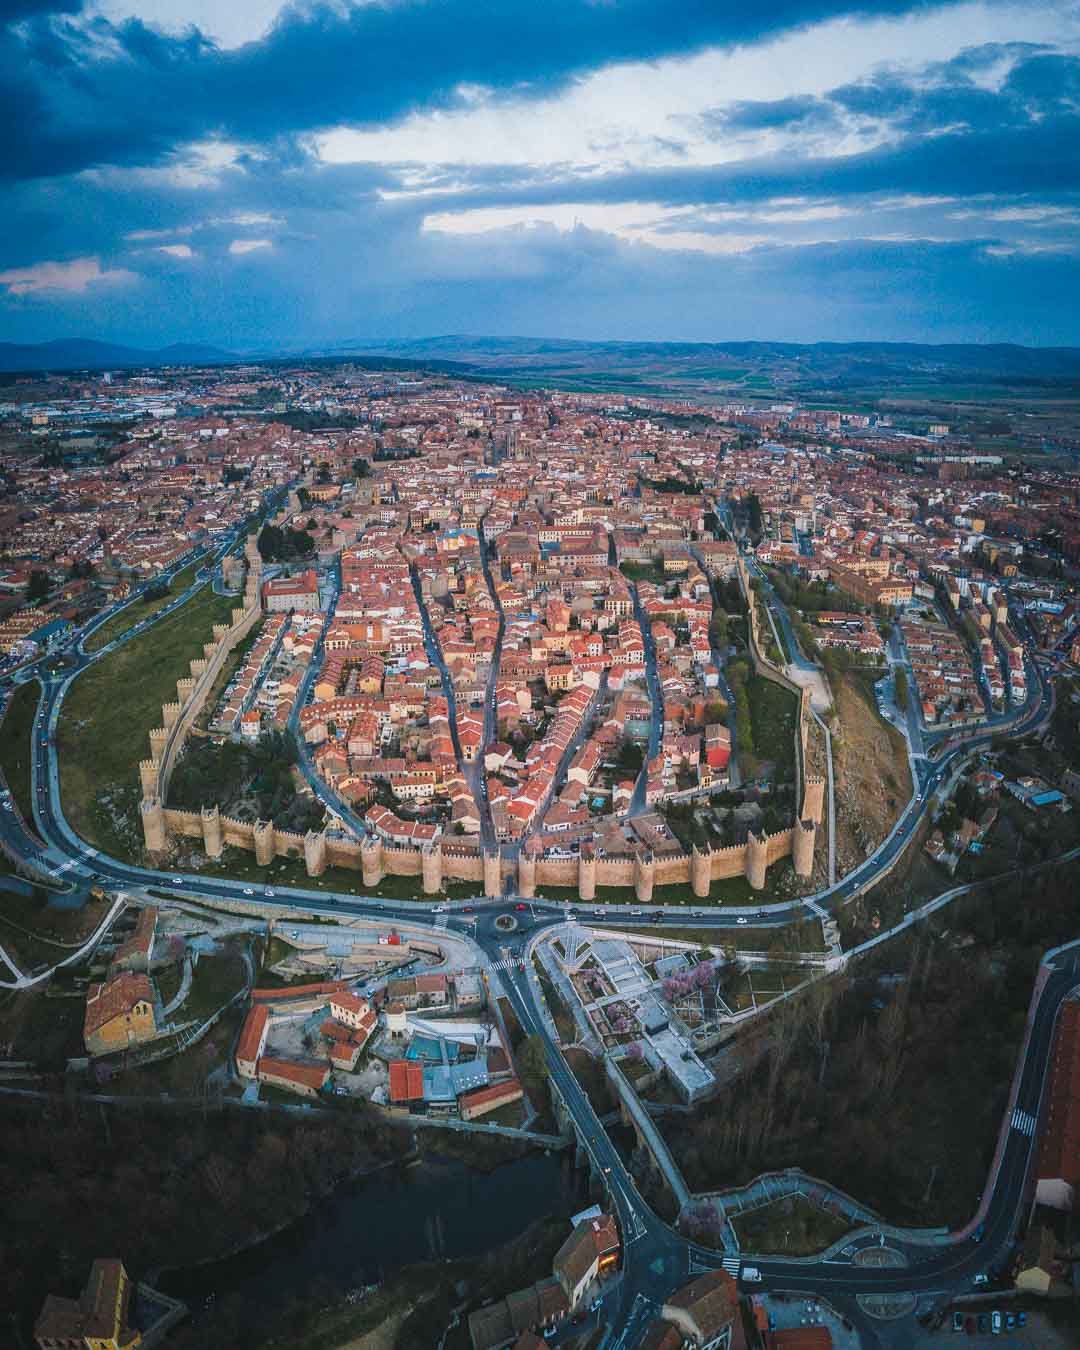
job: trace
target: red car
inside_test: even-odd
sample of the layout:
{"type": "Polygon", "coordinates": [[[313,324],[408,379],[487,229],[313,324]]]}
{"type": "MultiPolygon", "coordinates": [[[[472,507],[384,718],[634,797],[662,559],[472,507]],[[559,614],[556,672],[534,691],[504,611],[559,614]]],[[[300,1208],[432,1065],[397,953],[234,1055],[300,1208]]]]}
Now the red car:
{"type": "Polygon", "coordinates": [[[518,902],[514,907],[516,911],[523,911],[527,910],[528,906],[524,903],[518,902]]]}

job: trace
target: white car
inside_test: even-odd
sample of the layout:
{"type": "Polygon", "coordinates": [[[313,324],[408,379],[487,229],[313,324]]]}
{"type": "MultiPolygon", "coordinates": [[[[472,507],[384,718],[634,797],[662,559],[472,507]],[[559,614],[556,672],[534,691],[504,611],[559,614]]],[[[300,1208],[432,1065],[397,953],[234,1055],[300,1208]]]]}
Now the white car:
{"type": "Polygon", "coordinates": [[[173,877],[172,880],[172,884],[177,885],[183,885],[184,883],[182,877],[173,877]]]}
{"type": "Polygon", "coordinates": [[[447,912],[448,906],[444,904],[440,904],[432,907],[432,913],[443,913],[447,912]]]}
{"type": "Polygon", "coordinates": [[[243,891],[244,895],[254,895],[254,890],[249,887],[245,887],[243,891]]]}
{"type": "Polygon", "coordinates": [[[739,916],[736,920],[737,925],[743,926],[748,924],[747,918],[743,916],[739,916]]]}

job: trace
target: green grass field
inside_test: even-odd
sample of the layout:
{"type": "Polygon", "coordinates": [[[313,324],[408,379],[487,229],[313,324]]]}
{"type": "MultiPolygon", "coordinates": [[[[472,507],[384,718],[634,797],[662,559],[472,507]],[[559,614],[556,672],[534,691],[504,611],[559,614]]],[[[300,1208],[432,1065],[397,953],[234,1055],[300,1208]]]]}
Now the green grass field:
{"type": "Polygon", "coordinates": [[[146,601],[136,600],[105,623],[85,642],[84,649],[88,652],[97,651],[144,620],[153,616],[190,586],[203,560],[197,560],[177,574],[171,581],[169,593],[156,599],[146,601]]]}
{"type": "Polygon", "coordinates": [[[795,757],[794,738],[799,700],[786,689],[760,676],[752,676],[747,682],[747,693],[750,705],[754,742],[754,754],[758,759],[771,761],[775,766],[774,781],[789,781],[793,778],[795,757]]]}
{"type": "Polygon", "coordinates": [[[786,1254],[792,1256],[808,1256],[824,1250],[850,1231],[850,1226],[845,1220],[827,1212],[798,1194],[737,1216],[732,1221],[743,1251],[760,1254],[786,1254]]]}
{"type": "Polygon", "coordinates": [[[40,686],[35,680],[20,686],[12,696],[0,728],[0,768],[16,803],[28,825],[33,829],[31,763],[31,737],[34,718],[40,693],[40,686]]]}
{"type": "Polygon", "coordinates": [[[176,681],[188,675],[190,658],[201,656],[204,643],[211,639],[213,624],[229,621],[236,599],[216,596],[208,586],[153,628],[114,651],[84,672],[71,686],[62,705],[57,737],[63,807],[71,826],[92,844],[119,858],[134,859],[140,850],[138,762],[149,755],[148,730],[161,724],[161,705],[176,699],[176,681]]]}

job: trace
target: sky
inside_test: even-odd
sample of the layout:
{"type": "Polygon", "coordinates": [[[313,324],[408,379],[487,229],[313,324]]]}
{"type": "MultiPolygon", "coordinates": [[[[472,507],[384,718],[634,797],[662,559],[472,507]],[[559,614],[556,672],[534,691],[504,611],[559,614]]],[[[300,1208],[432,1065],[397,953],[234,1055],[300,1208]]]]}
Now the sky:
{"type": "Polygon", "coordinates": [[[649,340],[1008,342],[1080,346],[1080,0],[403,0],[0,0],[0,124],[7,128],[0,172],[0,342],[82,337],[152,346],[195,341],[253,353],[446,334],[649,340]]]}

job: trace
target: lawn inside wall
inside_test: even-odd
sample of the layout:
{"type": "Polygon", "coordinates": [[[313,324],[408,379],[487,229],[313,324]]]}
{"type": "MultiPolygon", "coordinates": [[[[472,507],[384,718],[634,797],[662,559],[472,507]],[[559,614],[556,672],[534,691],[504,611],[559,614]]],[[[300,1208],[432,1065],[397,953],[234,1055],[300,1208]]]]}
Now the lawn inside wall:
{"type": "Polygon", "coordinates": [[[217,596],[207,586],[171,615],[84,671],[69,687],[61,709],[57,735],[63,808],[71,827],[92,845],[123,861],[135,861],[142,855],[138,762],[150,756],[148,732],[161,724],[162,705],[176,700],[176,681],[188,676],[191,659],[203,656],[203,645],[212,639],[213,624],[230,622],[235,598],[217,596]]]}
{"type": "Polygon", "coordinates": [[[192,584],[198,571],[203,564],[203,560],[199,559],[184,568],[172,578],[167,594],[152,600],[134,600],[94,632],[84,643],[84,650],[90,653],[98,651],[145,619],[151,618],[163,608],[172,602],[192,584]]]}
{"type": "Polygon", "coordinates": [[[773,779],[778,782],[793,780],[795,769],[794,737],[798,710],[798,699],[789,690],[759,675],[750,675],[746,687],[750,707],[755,759],[772,762],[774,766],[773,779]]]}

